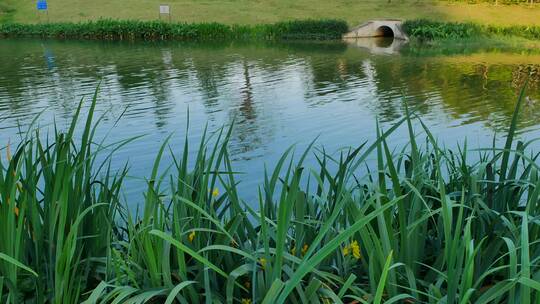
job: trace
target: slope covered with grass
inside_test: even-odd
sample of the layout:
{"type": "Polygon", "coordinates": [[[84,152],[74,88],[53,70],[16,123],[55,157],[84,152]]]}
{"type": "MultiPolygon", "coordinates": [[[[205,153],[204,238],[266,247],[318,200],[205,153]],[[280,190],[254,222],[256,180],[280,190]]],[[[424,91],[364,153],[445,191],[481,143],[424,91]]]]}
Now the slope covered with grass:
{"type": "MultiPolygon", "coordinates": [[[[48,0],[50,10],[48,18],[52,22],[75,22],[107,18],[127,20],[158,20],[158,6],[164,3],[171,5],[171,20],[178,22],[217,22],[227,24],[260,24],[302,19],[343,19],[353,26],[370,19],[379,18],[426,19],[441,21],[466,22],[499,25],[527,25],[540,24],[540,5],[536,4],[532,7],[525,5],[497,5],[486,3],[474,4],[463,2],[394,0],[390,2],[385,0],[352,1],[348,0],[325,1],[319,0],[298,0],[294,1],[284,0],[257,1],[247,0],[214,0],[210,1],[190,0],[173,0],[169,1],[153,0],[96,0],[92,1],[74,0],[48,0]]],[[[48,17],[44,14],[36,14],[35,1],[23,1],[5,0],[1,3],[7,3],[16,10],[13,14],[13,21],[27,23],[46,22],[48,17]]]]}

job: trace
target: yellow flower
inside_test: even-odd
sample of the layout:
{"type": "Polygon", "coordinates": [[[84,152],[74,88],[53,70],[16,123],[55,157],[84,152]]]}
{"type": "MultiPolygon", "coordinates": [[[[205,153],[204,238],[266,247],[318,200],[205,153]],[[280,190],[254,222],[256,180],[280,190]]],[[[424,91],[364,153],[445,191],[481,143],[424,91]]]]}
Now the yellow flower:
{"type": "Polygon", "coordinates": [[[296,248],[294,245],[291,250],[291,254],[294,255],[296,255],[296,248]]]}
{"type": "Polygon", "coordinates": [[[266,264],[266,260],[265,258],[261,258],[260,260],[259,258],[259,262],[263,270],[264,269],[265,269],[266,264]]]}
{"type": "Polygon", "coordinates": [[[350,250],[349,246],[345,246],[342,250],[342,252],[343,256],[347,256],[350,252],[350,250]]]}
{"type": "Polygon", "coordinates": [[[304,244],[301,251],[303,257],[307,252],[309,247],[307,244],[306,244],[304,244]]]}
{"type": "Polygon", "coordinates": [[[242,298],[241,303],[242,304],[251,304],[252,302],[252,300],[247,298],[242,298]]]}
{"type": "Polygon", "coordinates": [[[361,258],[361,254],[360,247],[357,241],[355,240],[349,245],[345,246],[342,250],[343,257],[344,256],[346,256],[352,253],[352,255],[355,259],[359,259],[361,258]]]}
{"type": "Polygon", "coordinates": [[[196,234],[195,231],[192,231],[188,236],[188,240],[191,242],[193,242],[194,239],[196,234]]]}
{"type": "Polygon", "coordinates": [[[360,259],[361,256],[360,247],[357,241],[356,240],[352,242],[350,246],[353,254],[354,258],[359,259],[360,259]]]}
{"type": "Polygon", "coordinates": [[[212,196],[214,197],[218,197],[219,195],[219,190],[218,188],[214,188],[212,192],[212,196]]]}

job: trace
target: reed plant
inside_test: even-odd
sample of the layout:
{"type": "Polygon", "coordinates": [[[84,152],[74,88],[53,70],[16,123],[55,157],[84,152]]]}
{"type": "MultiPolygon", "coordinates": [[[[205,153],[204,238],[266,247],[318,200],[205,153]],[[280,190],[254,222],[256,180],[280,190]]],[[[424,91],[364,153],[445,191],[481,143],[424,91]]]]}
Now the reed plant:
{"type": "Polygon", "coordinates": [[[218,23],[170,23],[162,21],[146,21],[101,19],[103,20],[74,23],[44,23],[36,24],[6,23],[0,24],[0,36],[9,37],[34,37],[72,39],[126,40],[178,40],[201,41],[230,40],[271,40],[294,39],[339,39],[348,29],[346,22],[338,20],[301,20],[255,25],[229,25],[218,23]]]}
{"type": "Polygon", "coordinates": [[[540,26],[525,26],[521,25],[507,26],[484,25],[473,23],[444,22],[421,19],[417,20],[409,20],[403,23],[404,30],[412,37],[422,40],[428,40],[447,39],[454,40],[467,38],[490,37],[504,36],[511,37],[519,37],[534,40],[540,39],[540,26]]]}
{"type": "Polygon", "coordinates": [[[514,140],[522,92],[503,147],[492,146],[471,151],[465,141],[458,149],[449,150],[441,146],[422,121],[407,109],[405,117],[386,130],[376,126],[377,140],[330,155],[313,144],[299,153],[290,147],[272,168],[266,170],[255,201],[244,201],[237,187],[239,181],[227,148],[232,128],[222,128],[215,132],[205,131],[195,155],[189,155],[191,143],[186,139],[182,151],[170,151],[167,139],[157,154],[140,202],[140,212],[134,213],[119,199],[126,170],[111,172],[109,155],[132,139],[107,147],[93,138],[101,120],[93,117],[96,97],[92,102],[84,125],[79,129],[79,107],[68,130],[64,132],[55,128],[51,140],[43,140],[38,131],[25,137],[0,165],[0,301],[7,303],[254,303],[537,303],[540,299],[540,246],[538,153],[529,152],[530,143],[514,140]],[[409,145],[398,149],[390,145],[389,136],[400,127],[409,132],[409,145]],[[172,154],[173,165],[164,170],[161,164],[164,153],[172,154]],[[307,156],[316,158],[316,166],[306,166],[307,156]]]}
{"type": "MultiPolygon", "coordinates": [[[[137,40],[155,41],[168,40],[191,41],[268,41],[291,40],[339,40],[350,29],[345,21],[329,19],[313,20],[296,20],[280,22],[269,24],[243,25],[231,25],[219,23],[171,23],[163,21],[147,21],[102,19],[100,20],[75,23],[69,22],[28,24],[8,22],[0,23],[0,37],[29,37],[71,39],[114,40],[130,41],[137,40]]],[[[408,35],[419,40],[435,40],[448,39],[453,40],[484,37],[518,37],[535,40],[540,38],[540,26],[507,26],[485,25],[473,23],[443,22],[421,19],[404,21],[403,28],[408,35]]]]}

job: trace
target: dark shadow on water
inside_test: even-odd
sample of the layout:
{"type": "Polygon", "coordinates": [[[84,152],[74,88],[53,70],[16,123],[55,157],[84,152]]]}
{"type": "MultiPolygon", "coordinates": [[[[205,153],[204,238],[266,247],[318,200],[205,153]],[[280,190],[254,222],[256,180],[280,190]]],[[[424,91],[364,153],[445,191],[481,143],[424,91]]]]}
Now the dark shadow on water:
{"type": "Polygon", "coordinates": [[[387,48],[391,47],[394,42],[394,40],[393,36],[387,37],[389,36],[386,36],[382,37],[378,37],[374,38],[376,46],[382,48],[387,48]]]}
{"type": "Polygon", "coordinates": [[[401,50],[407,43],[407,41],[390,37],[375,37],[371,38],[365,38],[347,39],[346,41],[349,46],[362,49],[372,54],[385,55],[395,55],[400,54],[401,50]]]}

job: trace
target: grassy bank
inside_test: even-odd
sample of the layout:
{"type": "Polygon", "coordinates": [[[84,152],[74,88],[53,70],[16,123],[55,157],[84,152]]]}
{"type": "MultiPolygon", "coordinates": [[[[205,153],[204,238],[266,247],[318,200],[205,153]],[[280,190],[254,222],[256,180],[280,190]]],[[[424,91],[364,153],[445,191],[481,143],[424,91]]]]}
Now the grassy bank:
{"type": "Polygon", "coordinates": [[[412,37],[424,40],[451,39],[462,39],[488,37],[518,37],[532,40],[536,40],[540,39],[540,26],[505,26],[483,25],[472,23],[463,23],[441,22],[426,20],[411,20],[405,22],[403,26],[405,31],[412,37]]]}
{"type": "Polygon", "coordinates": [[[95,22],[69,23],[19,24],[13,23],[0,24],[0,36],[9,37],[36,37],[84,39],[121,40],[224,40],[237,39],[254,40],[309,39],[339,39],[349,29],[345,21],[333,20],[312,20],[281,22],[272,24],[250,25],[229,25],[217,23],[171,23],[156,21],[134,21],[100,20],[95,22]]]}
{"type": "Polygon", "coordinates": [[[108,155],[134,139],[106,146],[92,137],[102,118],[94,117],[95,97],[85,121],[79,126],[79,108],[66,132],[56,131],[44,141],[38,131],[30,133],[19,146],[4,148],[0,168],[0,300],[4,303],[19,303],[26,301],[61,303],[297,303],[529,303],[540,298],[540,244],[539,206],[540,184],[536,154],[526,153],[529,143],[513,141],[518,111],[514,115],[504,146],[468,151],[466,144],[454,152],[439,146],[427,127],[414,131],[411,121],[415,114],[408,115],[388,130],[377,129],[377,140],[333,156],[312,148],[296,155],[288,148],[274,168],[266,171],[264,182],[257,190],[258,201],[245,202],[237,189],[238,177],[231,163],[227,146],[230,130],[224,129],[204,136],[195,155],[189,156],[190,144],[187,140],[183,151],[170,151],[164,143],[147,178],[147,188],[140,201],[141,206],[139,214],[130,213],[120,198],[127,170],[111,173],[108,155]],[[397,151],[390,147],[387,138],[398,127],[409,128],[411,145],[397,151]],[[160,161],[164,153],[175,154],[173,166],[163,172],[160,161]],[[320,166],[307,169],[303,162],[307,155],[315,155],[320,166]],[[414,135],[420,131],[427,135],[427,139],[414,135]]]}
{"type": "MultiPolygon", "coordinates": [[[[468,2],[421,0],[423,1],[381,0],[351,1],[347,0],[324,1],[320,0],[277,0],[265,1],[237,0],[233,1],[223,0],[202,1],[198,0],[173,0],[169,1],[153,0],[117,0],[113,1],[103,0],[86,1],[74,0],[48,0],[50,10],[49,17],[51,22],[75,22],[95,20],[106,18],[128,20],[140,20],[149,21],[158,19],[158,8],[160,4],[167,3],[171,6],[171,17],[174,22],[205,23],[214,22],[229,24],[250,24],[273,23],[301,19],[341,19],[347,21],[351,27],[370,19],[379,18],[424,19],[458,22],[473,22],[483,24],[508,25],[516,24],[525,25],[540,25],[540,5],[536,4],[532,7],[525,5],[494,5],[495,0],[490,3],[475,4],[468,2]]],[[[10,19],[15,22],[26,23],[44,22],[48,19],[44,14],[38,15],[35,8],[35,1],[3,0],[1,2],[10,9],[10,19]]]]}
{"type": "MultiPolygon", "coordinates": [[[[8,23],[0,24],[0,37],[30,37],[76,39],[122,40],[175,40],[198,41],[234,40],[330,40],[341,39],[342,35],[348,31],[347,22],[339,20],[303,20],[255,25],[229,25],[218,23],[171,23],[159,21],[141,21],[100,20],[91,22],[69,23],[46,23],[34,24],[8,23]]],[[[439,22],[421,19],[422,20],[409,20],[404,23],[404,30],[413,38],[421,40],[470,39],[512,37],[524,38],[532,41],[540,39],[540,26],[505,26],[483,25],[468,23],[439,22]]]]}

